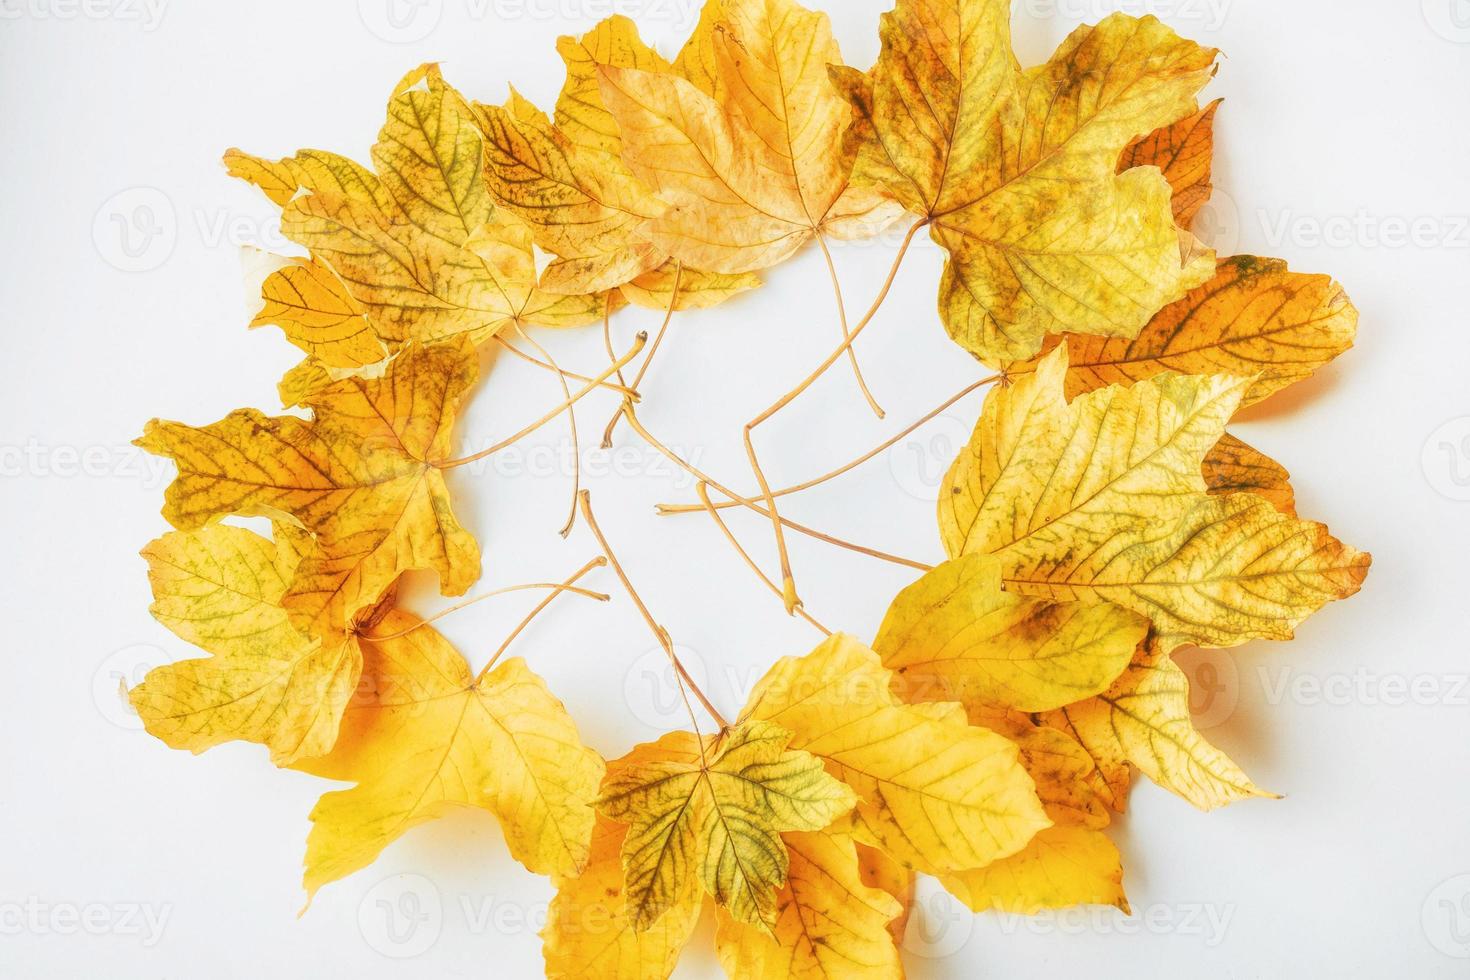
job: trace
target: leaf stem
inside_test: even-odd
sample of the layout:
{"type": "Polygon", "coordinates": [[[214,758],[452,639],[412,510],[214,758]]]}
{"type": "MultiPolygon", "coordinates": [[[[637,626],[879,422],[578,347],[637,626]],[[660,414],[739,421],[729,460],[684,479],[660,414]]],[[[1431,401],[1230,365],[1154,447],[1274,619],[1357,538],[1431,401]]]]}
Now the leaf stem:
{"type": "Polygon", "coordinates": [[[568,591],[601,601],[609,601],[610,595],[562,583],[529,583],[499,588],[473,597],[450,606],[420,621],[411,627],[386,635],[359,634],[363,639],[373,642],[378,642],[395,639],[405,636],[424,626],[437,621],[455,612],[469,607],[492,597],[515,592],[542,589],[554,590],[553,595],[564,591],[568,591]]]}
{"type": "MultiPolygon", "coordinates": [[[[652,346],[635,375],[630,387],[635,390],[639,387],[650,365],[658,351],[675,311],[682,277],[682,263],[676,262],[674,278],[669,301],[664,318],[656,333],[652,346]]],[[[624,413],[621,403],[606,427],[602,436],[601,448],[606,449],[611,448],[614,429],[624,413]]]]}
{"type": "Polygon", "coordinates": [[[917,232],[928,223],[928,219],[921,219],[912,226],[904,238],[885,280],[869,309],[840,345],[802,382],[745,425],[743,432],[743,440],[747,456],[769,512],[776,540],[782,576],[782,595],[788,614],[792,614],[801,601],[797,593],[781,521],[769,483],[759,463],[752,436],[754,430],[777,413],[802,393],[837,361],[873,319],[889,292],[904,258],[917,232]]]}
{"type": "Polygon", "coordinates": [[[472,455],[458,459],[434,464],[441,470],[465,465],[486,457],[507,447],[553,419],[590,392],[598,387],[602,381],[617,373],[639,353],[647,341],[647,332],[639,332],[632,348],[574,395],[545,415],[508,438],[472,455]]]}
{"type": "MultiPolygon", "coordinates": [[[[818,233],[816,239],[826,264],[833,290],[841,331],[845,340],[851,336],[847,319],[843,295],[834,261],[824,235],[818,233]]],[[[867,385],[858,362],[855,350],[849,346],[847,353],[856,381],[863,396],[878,419],[885,418],[885,412],[876,401],[867,385]]]]}
{"type": "Polygon", "coordinates": [[[585,522],[598,542],[609,563],[636,607],[668,657],[675,671],[676,679],[697,735],[698,731],[697,719],[689,701],[687,692],[692,690],[710,717],[723,729],[730,728],[729,724],[689,675],[676,653],[667,630],[657,623],[637,592],[612,550],[601,530],[592,511],[590,492],[584,489],[579,494],[581,512],[585,522]]]}
{"type": "MultiPolygon", "coordinates": [[[[862,455],[822,475],[772,492],[775,498],[801,492],[836,478],[870,460],[929,422],[960,400],[984,386],[998,381],[1002,376],[997,374],[973,382],[911,424],[862,455]]],[[[672,504],[660,503],[655,506],[659,515],[669,515],[704,512],[705,508],[700,504],[672,504]]],[[[726,500],[714,504],[715,509],[726,509],[742,505],[739,500],[726,500]]]]}
{"type": "MultiPolygon", "coordinates": [[[[562,370],[519,349],[498,334],[492,339],[504,349],[520,359],[549,371],[554,371],[569,379],[585,382],[594,381],[591,377],[576,372],[562,370]]],[[[600,387],[617,393],[625,397],[632,396],[636,403],[639,394],[628,386],[607,381],[599,382],[600,387]]]]}
{"type": "MultiPolygon", "coordinates": [[[[630,406],[625,413],[630,425],[652,446],[661,454],[696,479],[741,505],[764,517],[769,517],[770,513],[758,500],[742,497],[674,453],[643,426],[635,411],[630,406]]],[[[826,534],[780,516],[780,521],[785,527],[826,543],[872,557],[908,567],[926,571],[932,569],[930,565],[863,546],[826,534]]]]}
{"type": "Polygon", "coordinates": [[[573,484],[568,518],[559,534],[564,539],[569,535],[577,517],[577,497],[580,486],[580,448],[576,416],[566,375],[557,365],[549,351],[533,338],[517,323],[514,328],[518,334],[536,349],[555,370],[566,402],[572,448],[573,484]]]}
{"type": "Polygon", "coordinates": [[[542,599],[521,621],[503,641],[477,676],[477,683],[487,675],[502,655],[519,635],[557,596],[566,591],[575,591],[573,587],[574,583],[595,568],[604,566],[608,563],[604,556],[599,555],[590,560],[568,578],[556,589],[542,599]]]}
{"type": "MultiPolygon", "coordinates": [[[[696,490],[704,508],[730,544],[737,552],[754,574],[775,594],[779,597],[782,593],[775,584],[759,567],[740,543],[708,496],[707,483],[701,482],[696,485],[696,490]]],[[[825,635],[830,636],[831,632],[803,609],[799,608],[796,613],[825,635]]]]}

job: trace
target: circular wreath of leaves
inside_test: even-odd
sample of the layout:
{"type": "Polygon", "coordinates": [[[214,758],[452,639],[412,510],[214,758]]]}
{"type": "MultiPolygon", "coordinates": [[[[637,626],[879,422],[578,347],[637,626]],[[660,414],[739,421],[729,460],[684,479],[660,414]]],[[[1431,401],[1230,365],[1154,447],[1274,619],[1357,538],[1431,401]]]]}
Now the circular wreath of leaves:
{"type": "Polygon", "coordinates": [[[396,837],[458,803],[495,813],[514,857],[558,887],[543,936],[548,976],[667,977],[707,901],[717,906],[719,959],[731,976],[902,976],[899,950],[917,871],[934,875],[968,907],[1026,913],[1085,902],[1127,908],[1118,851],[1103,830],[1125,803],[1132,767],[1202,809],[1265,793],[1195,730],[1175,649],[1287,638],[1311,611],[1358,590],[1370,560],[1297,515],[1285,469],[1225,431],[1236,412],[1307,376],[1351,345],[1357,314],[1336,282],[1260,257],[1218,258],[1190,233],[1209,197],[1214,104],[1197,107],[1217,56],[1151,18],[1117,15],[1073,33],[1045,65],[1022,71],[1011,52],[1005,0],[903,0],[881,19],[881,57],[867,73],[843,66],[826,17],[785,0],[708,0],[694,33],[672,63],[647,46],[622,16],[558,44],[568,75],[552,117],[513,92],[503,106],[467,102],[430,63],[410,72],[393,92],[370,168],[319,150],[274,162],[231,150],[226,165],[282,207],[282,231],[309,254],[275,261],[252,325],[276,324],[307,356],[279,385],[283,402],[311,410],[309,419],[240,410],[204,428],[154,420],[139,444],[178,464],[163,514],[175,528],[145,548],[159,621],[210,656],[157,668],[129,694],[150,733],[195,753],[230,739],[266,744],[274,762],[356,785],[325,794],[312,812],[304,882],[310,893],[367,865],[396,837]],[[565,535],[580,516],[602,553],[562,582],[509,586],[456,605],[523,588],[547,593],[477,675],[428,621],[397,608],[394,585],[404,571],[435,570],[445,595],[464,595],[480,576],[478,545],[452,514],[449,471],[497,452],[561,414],[599,388],[623,397],[602,441],[621,423],[696,479],[698,500],[660,510],[706,515],[788,610],[828,635],[811,653],[775,663],[736,719],[724,719],[679,663],[671,639],[639,597],[576,483],[565,535]],[[638,418],[638,390],[675,312],[717,305],[758,285],[756,274],[815,242],[831,273],[844,340],[801,384],[746,424],[743,440],[759,493],[741,495],[671,452],[638,418]],[[778,501],[858,467],[981,386],[991,386],[972,437],[944,478],[937,515],[948,558],[900,592],[871,644],[829,630],[803,609],[784,537],[797,532],[896,561],[782,518],[778,501]],[[947,254],[938,310],[950,337],[997,373],[975,382],[868,454],[804,483],[773,490],[761,468],[753,433],[842,359],[877,413],[851,344],[873,321],[914,238],[925,229],[947,254]],[[668,653],[692,725],[610,762],[583,745],[565,708],[520,658],[502,658],[519,632],[561,592],[608,599],[576,583],[606,564],[668,653]],[[481,343],[556,374],[565,397],[533,424],[470,456],[454,456],[452,425],[477,374],[481,343]],[[827,239],[872,236],[898,221],[908,228],[870,308],[849,323],[827,239]],[[564,370],[525,328],[603,324],[610,364],[585,374],[564,370]],[[725,524],[730,507],[768,516],[781,568],[768,577],[725,524]],[[665,312],[657,334],[614,352],[608,318],[629,303],[665,312]],[[272,517],[274,537],[218,522],[231,515],[272,517]]]}

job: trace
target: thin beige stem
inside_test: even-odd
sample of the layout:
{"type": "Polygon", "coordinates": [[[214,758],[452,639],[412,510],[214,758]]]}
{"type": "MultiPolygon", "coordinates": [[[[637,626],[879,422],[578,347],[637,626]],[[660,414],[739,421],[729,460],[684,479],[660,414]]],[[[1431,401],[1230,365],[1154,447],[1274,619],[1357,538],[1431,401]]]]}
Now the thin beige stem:
{"type": "MultiPolygon", "coordinates": [[[[496,335],[493,339],[505,350],[528,363],[560,374],[566,378],[576,381],[589,382],[595,380],[589,376],[574,372],[560,369],[517,348],[502,336],[496,335]]],[[[632,396],[636,403],[639,399],[638,394],[633,388],[604,380],[598,386],[626,397],[632,396]]]]}
{"type": "Polygon", "coordinates": [[[589,490],[582,490],[579,496],[583,518],[599,544],[608,561],[641,615],[670,660],[693,725],[698,735],[697,718],[688,700],[687,691],[692,691],[706,711],[722,730],[729,728],[729,724],[689,675],[676,653],[668,631],[655,620],[634,587],[603,534],[593,514],[589,490]]]}
{"type": "Polygon", "coordinates": [[[563,583],[531,583],[505,587],[488,592],[450,606],[426,618],[406,629],[385,635],[362,634],[363,639],[375,642],[385,641],[402,637],[424,626],[437,621],[453,613],[493,597],[515,592],[542,589],[550,589],[556,592],[568,591],[601,601],[607,601],[610,597],[606,594],[568,585],[563,583]]]}
{"type": "Polygon", "coordinates": [[[607,562],[605,557],[599,555],[589,561],[562,583],[561,587],[544,597],[522,620],[500,645],[476,678],[477,682],[485,677],[513,642],[556,597],[566,591],[571,591],[574,583],[595,568],[605,566],[607,562]]]}
{"type": "MultiPolygon", "coordinates": [[[[845,341],[850,335],[843,295],[834,261],[824,235],[818,234],[816,239],[825,261],[833,290],[840,326],[845,341]]],[[[858,362],[855,350],[849,346],[847,353],[856,381],[863,396],[874,413],[880,420],[885,417],[885,413],[875,399],[867,385],[858,362]]]]}
{"type": "Polygon", "coordinates": [[[633,347],[601,374],[556,408],[508,438],[470,456],[436,464],[441,470],[465,465],[477,461],[503,449],[555,418],[587,394],[597,388],[600,382],[617,373],[639,353],[647,341],[647,332],[641,332],[637,336],[633,347]]]}
{"type": "MultiPolygon", "coordinates": [[[[774,491],[772,496],[779,497],[801,492],[827,482],[844,474],[861,465],[894,445],[935,418],[960,400],[979,389],[1000,379],[1002,375],[994,375],[973,382],[913,423],[862,455],[818,477],[774,491]]],[[[700,504],[656,504],[657,513],[667,515],[704,512],[705,508],[700,504]]],[[[729,500],[713,504],[718,510],[741,506],[741,501],[729,500]]]]}
{"type": "Polygon", "coordinates": [[[518,322],[515,327],[517,333],[537,350],[545,360],[551,364],[555,370],[566,402],[572,448],[573,468],[573,485],[568,518],[560,532],[560,537],[567,538],[576,520],[578,493],[580,489],[580,454],[578,430],[575,411],[566,374],[559,368],[549,351],[522,329],[518,322]]]}
{"type": "MultiPolygon", "coordinates": [[[[644,427],[634,410],[629,408],[626,413],[629,424],[657,451],[697,480],[706,484],[730,499],[762,516],[769,517],[771,513],[757,500],[740,496],[721,483],[678,456],[644,427]]],[[[926,571],[932,569],[930,565],[863,546],[829,535],[783,517],[778,517],[784,527],[832,545],[872,557],[908,567],[926,571]]]]}
{"type": "MultiPolygon", "coordinates": [[[[777,596],[781,597],[781,591],[775,584],[758,566],[740,543],[709,498],[707,491],[707,484],[700,482],[695,486],[704,508],[730,544],[736,551],[755,575],[777,596]]],[[[803,609],[798,609],[796,613],[824,634],[830,636],[832,632],[824,626],[803,609]]]]}
{"type": "Polygon", "coordinates": [[[789,614],[793,613],[800,602],[790,564],[789,555],[781,522],[770,485],[761,467],[754,445],[752,435],[755,429],[782,409],[810,386],[844,354],[871,321],[886,298],[917,231],[927,223],[926,219],[915,223],[906,235],[884,282],[871,306],[860,322],[847,335],[842,343],[802,382],[745,425],[743,432],[743,441],[748,459],[769,512],[776,540],[782,576],[782,591],[784,603],[789,614]]]}
{"type": "MultiPolygon", "coordinates": [[[[640,365],[631,386],[634,390],[638,389],[649,367],[658,351],[675,311],[682,277],[682,263],[676,263],[670,298],[663,320],[657,332],[648,354],[640,365]]],[[[605,428],[600,448],[607,449],[611,447],[614,430],[623,413],[623,407],[621,403],[605,428]]]]}

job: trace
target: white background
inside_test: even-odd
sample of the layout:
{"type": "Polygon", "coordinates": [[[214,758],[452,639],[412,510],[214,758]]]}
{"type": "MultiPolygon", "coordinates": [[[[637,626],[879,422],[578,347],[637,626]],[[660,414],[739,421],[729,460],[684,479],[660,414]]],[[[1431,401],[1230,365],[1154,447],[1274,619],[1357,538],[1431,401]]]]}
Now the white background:
{"type": "MultiPolygon", "coordinates": [[[[0,974],[9,977],[538,976],[537,927],[550,887],[512,862],[490,817],[467,811],[411,832],[365,871],[325,889],[301,919],[300,855],[320,780],[271,768],[261,748],[230,745],[193,758],[138,732],[117,696],[118,681],[191,651],[151,619],[140,547],[157,534],[165,469],[127,447],[154,414],[202,425],[241,405],[275,410],[274,381],[298,356],[275,330],[247,332],[239,245],[274,243],[273,206],[218,165],[226,147],[279,156],[309,145],[365,157],[399,74],[433,58],[469,97],[499,102],[509,83],[549,107],[562,78],[553,39],[590,28],[613,0],[431,0],[402,43],[384,39],[384,2],[137,3],[0,0],[0,224],[5,348],[0,360],[5,669],[0,685],[0,974]],[[123,253],[120,220],[132,222],[138,259],[123,253]]],[[[1228,55],[1207,96],[1223,95],[1209,236],[1223,250],[1279,256],[1343,281],[1362,313],[1358,347],[1314,379],[1252,412],[1234,430],[1290,466],[1301,510],[1376,556],[1364,593],[1320,613],[1290,645],[1255,644],[1193,664],[1202,727],[1262,785],[1286,795],[1205,815],[1147,784],[1116,828],[1137,916],[971,917],[929,887],[905,959],[914,978],[1085,974],[1092,977],[1465,976],[1470,970],[1470,720],[1466,548],[1470,541],[1470,333],[1464,297],[1470,270],[1469,4],[1464,0],[1158,0],[1146,8],[1228,55]],[[1419,243],[1394,238],[1419,218],[1419,243]]],[[[806,651],[818,635],[785,615],[702,517],[655,518],[652,503],[692,495],[624,426],[619,477],[605,454],[585,453],[600,519],[643,593],[728,713],[776,656],[806,651]]],[[[763,291],[714,311],[680,316],[645,388],[645,422],[718,476],[747,489],[738,426],[820,361],[838,336],[824,270],[812,252],[770,273],[763,291]]],[[[944,336],[933,309],[940,255],[920,247],[858,351],[889,420],[875,422],[842,366],[759,436],[774,481],[792,483],[853,457],[960,388],[977,370],[944,336]]],[[[630,605],[563,598],[516,646],[569,705],[587,741],[609,757],[682,721],[661,683],[658,654],[630,605]]],[[[587,532],[556,537],[571,490],[566,472],[541,454],[568,444],[557,423],[494,466],[450,477],[458,511],[484,547],[487,586],[562,577],[596,552],[587,532]]],[[[874,546],[934,561],[933,486],[979,407],[972,397],[921,436],[787,507],[789,515],[874,546]]],[[[914,573],[792,536],[794,563],[810,611],[826,624],[870,638],[889,599],[914,573]]],[[[460,429],[462,446],[476,448],[536,417],[558,397],[551,377],[514,361],[494,364],[460,429]]],[[[1114,9],[1106,0],[1026,0],[1014,24],[1023,62],[1038,62],[1076,24],[1114,9]]],[[[442,624],[471,660],[479,663],[534,600],[524,595],[483,604],[442,624]]],[[[848,62],[871,64],[881,0],[826,0],[848,62]]],[[[620,5],[669,54],[694,22],[689,0],[638,0],[620,5]]],[[[837,252],[850,308],[864,309],[893,252],[892,241],[837,252]]],[[[597,329],[539,335],[566,365],[588,372],[605,363],[597,329]]],[[[707,922],[690,946],[680,976],[716,976],[707,922]]],[[[736,515],[735,526],[768,567],[773,553],[764,524],[736,515]]],[[[600,397],[581,407],[585,440],[594,443],[613,402],[600,397]]],[[[659,317],[636,309],[614,320],[620,345],[659,317]]],[[[420,586],[407,601],[425,615],[447,602],[420,586]]]]}

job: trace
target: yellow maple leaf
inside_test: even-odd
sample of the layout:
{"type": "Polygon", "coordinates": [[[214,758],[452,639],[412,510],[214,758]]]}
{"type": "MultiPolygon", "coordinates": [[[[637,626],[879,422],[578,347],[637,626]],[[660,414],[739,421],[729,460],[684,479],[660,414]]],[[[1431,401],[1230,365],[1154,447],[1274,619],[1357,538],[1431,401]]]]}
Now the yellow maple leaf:
{"type": "Polygon", "coordinates": [[[610,771],[596,803],[600,812],[629,827],[621,853],[626,876],[625,904],[635,929],[645,930],[669,910],[697,902],[700,886],[738,921],[774,927],[776,912],[775,890],[787,880],[788,858],[781,831],[821,830],[853,807],[853,791],[825,772],[819,758],[787,747],[792,734],[769,722],[751,720],[702,741],[682,731],[639,749],[637,758],[610,771]]]}
{"type": "Polygon", "coordinates": [[[283,208],[282,231],[330,268],[365,312],[379,337],[389,344],[437,339],[468,332],[479,342],[510,324],[578,325],[600,320],[606,300],[598,295],[554,295],[538,289],[530,231],[510,214],[496,211],[482,174],[482,137],[472,109],[443,79],[436,65],[425,65],[409,73],[394,90],[385,123],[371,152],[378,175],[346,159],[316,150],[274,163],[233,150],[225,156],[231,172],[255,183],[283,208]]]}
{"type": "Polygon", "coordinates": [[[1054,826],[1039,832],[1024,851],[984,867],[942,877],[943,886],[971,909],[978,912],[993,910],[1028,915],[1047,909],[1084,904],[1115,906],[1127,914],[1130,910],[1122,886],[1122,865],[1117,847],[1103,832],[1082,827],[1054,826]]]}
{"type": "Polygon", "coordinates": [[[1252,638],[1288,639],[1297,624],[1328,601],[1357,592],[1371,559],[1331,537],[1324,526],[1283,515],[1254,493],[1208,496],[1200,468],[1253,379],[1161,374],[1129,387],[1109,386],[1066,402],[1062,392],[1068,353],[1063,345],[1041,360],[1034,374],[989,394],[973,437],[947,475],[940,496],[940,532],[949,554],[995,554],[1001,561],[1007,590],[1063,601],[1109,601],[1149,617],[1166,652],[1183,643],[1231,647],[1252,638]]]}
{"type": "Polygon", "coordinates": [[[179,473],[167,490],[164,515],[176,528],[194,530],[228,515],[290,515],[315,536],[315,547],[305,556],[281,601],[297,626],[319,637],[342,631],[357,612],[374,604],[401,573],[414,568],[436,570],[445,595],[462,594],[479,576],[479,550],[472,537],[455,520],[440,464],[451,459],[453,420],[477,373],[477,359],[467,341],[426,348],[410,347],[394,359],[381,379],[348,378],[310,394],[306,401],[315,418],[269,417],[255,410],[238,410],[217,423],[199,428],[155,419],[138,442],[145,450],[174,459],[179,473]]]}
{"type": "Polygon", "coordinates": [[[1207,278],[1213,266],[1207,251],[1174,224],[1169,184],[1156,169],[1117,170],[1119,156],[1133,140],[1196,111],[1195,94],[1212,76],[1216,52],[1180,38],[1152,17],[1110,16],[1094,27],[1079,27],[1045,65],[1022,72],[1011,49],[1006,0],[902,0],[880,22],[882,50],[866,87],[850,76],[844,83],[872,131],[858,152],[854,180],[883,187],[931,225],[931,235],[949,254],[940,289],[940,313],[952,338],[993,367],[1036,354],[1046,334],[1066,331],[1124,337],[1136,334],[1158,308],[1207,278]]]}
{"type": "Polygon", "coordinates": [[[1142,166],[1158,167],[1170,184],[1172,192],[1172,209],[1177,224],[1183,228],[1190,229],[1196,215],[1210,197],[1213,148],[1213,126],[1215,114],[1222,100],[1217,99],[1199,112],[1159,129],[1131,144],[1123,153],[1119,166],[1120,171],[1142,166]]]}
{"type": "MultiPolygon", "coordinates": [[[[628,827],[598,815],[587,865],[582,874],[557,876],[554,882],[558,890],[549,907],[545,926],[541,932],[548,980],[663,980],[670,975],[699,918],[702,904],[695,900],[674,905],[644,930],[635,930],[624,900],[625,887],[621,851],[628,827]]],[[[609,772],[620,767],[627,759],[608,763],[609,772]]]]}
{"type": "Polygon", "coordinates": [[[1291,486],[1289,473],[1281,464],[1227,432],[1206,455],[1202,464],[1202,474],[1210,494],[1221,495],[1238,492],[1254,493],[1271,503],[1276,510],[1289,516],[1296,516],[1294,492],[1291,486]]]}
{"type": "Polygon", "coordinates": [[[369,635],[362,635],[363,690],[343,712],[340,736],[330,755],[297,763],[296,767],[325,778],[355,782],[354,788],[326,793],[312,810],[303,881],[309,893],[370,864],[386,846],[414,826],[436,818],[455,805],[487,809],[499,819],[512,855],[535,873],[573,873],[586,865],[594,818],[592,803],[605,768],[598,754],[582,745],[567,710],[520,658],[511,658],[474,677],[463,657],[442,636],[410,614],[396,610],[387,614],[369,635]]]}
{"type": "MultiPolygon", "coordinates": [[[[1068,398],[1115,383],[1130,383],[1170,371],[1191,374],[1230,374],[1253,379],[1240,401],[1243,408],[1309,376],[1353,345],[1358,315],[1341,286],[1327,276],[1291,273],[1285,261],[1236,255],[1221,261],[1212,279],[1160,311],[1135,338],[1066,337],[1069,363],[1065,389],[1068,398]]],[[[1015,377],[1032,369],[1034,364],[1013,366],[1007,373],[1015,377]]]]}
{"type": "Polygon", "coordinates": [[[835,976],[857,980],[902,980],[903,971],[889,924],[903,913],[903,906],[887,891],[863,882],[856,846],[850,837],[825,833],[789,833],[781,835],[791,858],[786,883],[777,894],[775,923],[770,931],[740,923],[721,910],[716,935],[716,949],[727,976],[744,980],[821,980],[835,976]]]}
{"type": "Polygon", "coordinates": [[[1031,780],[1018,763],[1016,747],[1003,736],[966,724],[963,709],[953,704],[904,705],[890,690],[891,675],[875,653],[850,636],[837,633],[804,657],[780,659],[757,684],[740,719],[773,721],[793,733],[792,745],[823,759],[831,773],[853,787],[860,799],[854,818],[865,838],[905,865],[933,873],[976,867],[1020,850],[1035,832],[1048,824],[1031,780]]]}
{"type": "Polygon", "coordinates": [[[788,0],[724,0],[719,28],[705,35],[720,80],[713,95],[674,73],[599,64],[601,101],[617,122],[623,158],[635,175],[674,205],[650,225],[651,239],[659,248],[691,268],[723,273],[747,272],[777,264],[819,233],[843,237],[875,233],[893,214],[886,197],[871,190],[849,188],[840,148],[849,110],[826,76],[826,65],[841,61],[826,15],[807,10],[788,0]]]}
{"type": "MultiPolygon", "coordinates": [[[[325,753],[336,740],[342,711],[356,688],[362,661],[355,635],[340,635],[324,639],[309,638],[294,627],[280,601],[295,572],[299,556],[294,549],[238,527],[214,525],[196,531],[167,533],[144,549],[154,598],[151,613],[178,636],[214,655],[154,668],[128,695],[146,729],[172,747],[199,752],[226,741],[241,739],[267,745],[277,766],[325,753]]],[[[293,533],[282,527],[277,536],[293,533]]]]}
{"type": "Polygon", "coordinates": [[[945,562],[899,593],[885,616],[873,645],[885,666],[896,673],[896,685],[906,701],[954,701],[1031,711],[1055,709],[1105,690],[1122,671],[1149,630],[1146,618],[1109,604],[1053,603],[1003,592],[1001,563],[992,556],[971,554],[945,562]]]}
{"type": "Polygon", "coordinates": [[[1257,787],[1225,754],[1208,743],[1194,727],[1189,710],[1188,680],[1182,670],[1164,653],[1150,644],[1141,649],[1137,658],[1109,690],[1097,696],[1042,716],[1047,723],[1074,733],[1101,765],[1116,770],[1131,762],[1155,782],[1205,810],[1253,796],[1275,797],[1257,787]]]}
{"type": "Polygon", "coordinates": [[[560,293],[593,293],[621,285],[662,265],[666,258],[643,233],[647,224],[665,210],[666,205],[635,179],[616,156],[578,146],[539,111],[514,94],[506,106],[474,105],[484,134],[486,182],[497,201],[530,224],[538,245],[560,257],[542,273],[541,288],[560,293]]]}
{"type": "Polygon", "coordinates": [[[277,325],[289,340],[308,354],[316,362],[327,368],[358,369],[382,361],[387,354],[383,342],[375,333],[362,308],[326,265],[316,260],[292,259],[269,274],[261,286],[262,307],[250,322],[252,328],[267,325],[277,325]]]}

